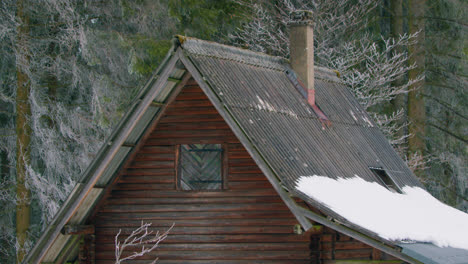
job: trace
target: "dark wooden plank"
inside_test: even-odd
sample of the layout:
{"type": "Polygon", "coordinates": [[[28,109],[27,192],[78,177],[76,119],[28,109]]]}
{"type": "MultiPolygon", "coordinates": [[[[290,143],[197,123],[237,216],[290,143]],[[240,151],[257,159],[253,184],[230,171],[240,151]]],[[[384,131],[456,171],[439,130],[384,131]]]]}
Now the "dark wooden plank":
{"type": "MultiPolygon", "coordinates": [[[[181,244],[171,244],[162,242],[158,247],[157,250],[168,251],[172,250],[175,251],[206,251],[221,250],[244,251],[269,251],[273,250],[277,251],[294,250],[298,251],[299,250],[308,251],[308,244],[299,242],[283,243],[203,243],[181,244]]],[[[96,246],[96,251],[112,251],[115,249],[115,245],[112,243],[110,244],[100,244],[96,246]]],[[[128,250],[133,250],[137,249],[137,247],[129,247],[128,250]]]]}
{"type": "Polygon", "coordinates": [[[190,130],[188,131],[195,130],[207,130],[218,129],[222,129],[224,130],[229,129],[228,125],[224,122],[223,122],[217,121],[219,122],[215,122],[193,123],[169,123],[159,124],[156,131],[173,131],[190,130]]]}
{"type": "Polygon", "coordinates": [[[123,175],[119,180],[119,184],[130,183],[175,183],[175,178],[173,175],[163,176],[157,176],[137,175],[130,176],[126,175],[123,175]]]}
{"type": "Polygon", "coordinates": [[[190,123],[207,122],[220,121],[224,121],[222,117],[217,114],[213,114],[209,115],[208,114],[204,115],[193,117],[187,117],[184,115],[176,115],[166,116],[159,121],[162,123],[190,123]]]}
{"type": "MultiPolygon", "coordinates": [[[[234,260],[225,260],[227,259],[221,261],[217,260],[210,260],[206,259],[202,260],[184,259],[184,264],[283,264],[287,263],[290,264],[310,264],[310,260],[299,260],[295,259],[287,260],[264,260],[260,259],[238,260],[240,259],[234,260]]],[[[157,264],[180,264],[180,260],[176,260],[158,259],[157,264]]],[[[140,260],[132,260],[131,264],[148,264],[148,260],[140,260]]],[[[115,260],[99,260],[99,264],[115,264],[115,260]]]]}
{"type": "Polygon", "coordinates": [[[240,167],[230,167],[229,169],[229,173],[233,174],[240,173],[250,173],[248,174],[257,173],[262,173],[260,169],[256,166],[244,166],[240,167]]]}
{"type": "Polygon", "coordinates": [[[268,180],[263,174],[259,173],[239,173],[235,174],[229,174],[228,177],[228,181],[268,181],[268,180]]]}
{"type": "Polygon", "coordinates": [[[148,140],[147,143],[149,145],[162,145],[166,144],[166,145],[189,144],[220,144],[232,142],[238,142],[238,139],[234,136],[197,136],[199,137],[181,138],[153,138],[148,140]]]}
{"type": "MultiPolygon", "coordinates": [[[[241,219],[243,218],[235,219],[220,219],[214,218],[212,219],[200,219],[196,221],[191,220],[187,219],[169,220],[154,220],[154,219],[145,221],[146,223],[150,223],[154,227],[169,227],[173,225],[173,224],[178,227],[181,226],[265,226],[288,226],[293,227],[293,225],[297,224],[297,220],[290,218],[259,218],[241,219]]],[[[115,219],[111,221],[107,221],[106,219],[98,219],[95,224],[98,227],[119,227],[117,228],[131,227],[138,228],[141,224],[141,220],[135,219],[115,219]]]]}
{"type": "Polygon", "coordinates": [[[279,203],[257,203],[255,204],[189,204],[179,205],[176,207],[172,205],[160,205],[156,206],[150,205],[107,205],[102,208],[102,212],[119,212],[123,213],[142,212],[205,212],[216,211],[220,212],[233,211],[271,211],[288,210],[283,204],[279,203]]]}
{"type": "Polygon", "coordinates": [[[166,138],[164,139],[173,138],[180,138],[203,137],[222,137],[227,136],[234,137],[234,136],[229,129],[217,129],[209,130],[205,129],[207,130],[182,130],[176,131],[172,130],[168,131],[159,130],[152,134],[150,138],[166,138]]]}
{"type": "Polygon", "coordinates": [[[172,189],[175,190],[175,182],[171,182],[173,183],[160,183],[156,184],[144,183],[130,183],[118,184],[115,186],[115,190],[139,190],[137,191],[144,190],[154,190],[152,191],[161,190],[168,190],[172,189]]]}
{"type": "Polygon", "coordinates": [[[252,197],[248,196],[236,197],[231,197],[227,198],[223,196],[219,197],[196,197],[188,199],[184,197],[176,198],[170,198],[166,197],[158,198],[150,198],[146,197],[142,198],[130,198],[126,197],[120,198],[113,198],[108,199],[108,204],[148,204],[152,205],[167,204],[172,204],[176,206],[180,204],[243,204],[266,203],[281,203],[281,199],[277,196],[268,196],[252,197]]]}
{"type": "Polygon", "coordinates": [[[148,160],[136,160],[130,164],[129,167],[129,168],[133,169],[134,168],[144,168],[157,169],[161,169],[174,168],[174,161],[166,161],[148,160]]]}
{"type": "Polygon", "coordinates": [[[253,188],[258,189],[268,189],[272,188],[272,185],[267,181],[244,181],[236,182],[230,181],[228,184],[229,187],[228,188],[233,190],[240,189],[249,189],[253,188]]]}
{"type": "Polygon", "coordinates": [[[140,153],[149,153],[153,154],[162,153],[173,153],[173,149],[172,146],[153,146],[145,145],[137,152],[140,153]]]}
{"type": "MultiPolygon", "coordinates": [[[[169,235],[164,241],[164,243],[248,243],[254,241],[261,241],[267,243],[274,243],[280,241],[283,243],[292,242],[308,242],[308,237],[288,234],[231,234],[229,235],[169,235]]],[[[96,236],[96,243],[114,243],[114,236],[96,236]]],[[[308,254],[310,252],[304,252],[308,254]]]]}
{"type": "MultiPolygon", "coordinates": [[[[246,260],[221,260],[223,261],[215,260],[195,260],[185,259],[183,263],[186,264],[286,264],[284,263],[291,264],[310,264],[310,260],[306,259],[306,260],[264,260],[258,259],[252,260],[254,259],[246,260]]],[[[174,260],[158,259],[157,264],[181,264],[180,260],[174,260]]],[[[128,264],[148,264],[148,260],[133,260],[128,264]]],[[[99,264],[115,264],[115,260],[99,260],[99,264]]],[[[343,263],[346,264],[348,263],[343,263]]]]}
{"type": "MultiPolygon", "coordinates": [[[[176,226],[170,230],[170,235],[198,235],[237,234],[294,234],[293,226],[204,226],[200,227],[198,226],[194,227],[192,226],[188,227],[184,226],[176,226]]],[[[95,234],[99,236],[115,236],[120,230],[123,237],[130,235],[136,228],[120,228],[100,227],[96,227],[95,234]]],[[[161,230],[161,227],[151,226],[148,230],[155,232],[160,231],[162,232],[166,230],[161,230]]],[[[371,252],[370,249],[365,252],[371,252]]]]}
{"type": "Polygon", "coordinates": [[[171,109],[178,108],[195,107],[199,107],[212,106],[211,102],[207,100],[203,99],[199,100],[195,100],[185,101],[177,100],[168,107],[171,109]]]}
{"type": "MultiPolygon", "coordinates": [[[[155,256],[161,259],[170,259],[183,261],[187,259],[210,260],[210,259],[217,260],[236,260],[241,259],[248,260],[261,258],[262,259],[273,259],[271,260],[280,259],[288,260],[299,259],[308,259],[308,251],[295,251],[291,250],[285,251],[262,251],[261,253],[254,251],[229,251],[231,250],[223,251],[172,251],[158,250],[149,253],[138,259],[143,259],[154,260],[155,256]]],[[[97,255],[100,259],[115,259],[115,253],[111,251],[98,252],[97,255]]]]}
{"type": "Polygon", "coordinates": [[[113,197],[120,198],[126,197],[129,198],[139,198],[162,197],[183,197],[189,199],[197,197],[225,197],[227,200],[231,197],[254,196],[256,197],[261,196],[269,196],[276,195],[275,191],[271,189],[259,189],[257,190],[228,190],[223,192],[199,191],[182,191],[166,190],[162,190],[157,192],[151,191],[118,191],[120,190],[113,191],[113,197]]]}
{"type": "Polygon", "coordinates": [[[167,116],[176,115],[192,116],[203,115],[210,115],[217,114],[217,110],[212,106],[206,106],[202,107],[198,107],[174,108],[170,108],[166,111],[165,115],[167,116]]]}
{"type": "Polygon", "coordinates": [[[135,160],[140,161],[174,161],[174,157],[175,158],[173,153],[140,153],[135,156],[135,160]]]}
{"type": "Polygon", "coordinates": [[[158,212],[154,213],[148,212],[137,213],[127,212],[125,214],[118,212],[101,212],[96,218],[100,221],[111,221],[117,219],[129,219],[150,220],[155,219],[176,221],[180,219],[197,220],[214,218],[221,219],[231,219],[254,218],[290,218],[291,216],[290,212],[282,210],[276,211],[249,211],[207,212],[198,212],[195,214],[192,212],[158,212]]]}
{"type": "Polygon", "coordinates": [[[175,172],[174,168],[166,169],[152,169],[148,168],[144,169],[139,169],[135,168],[135,169],[130,168],[125,171],[124,175],[126,175],[135,176],[133,175],[140,176],[148,175],[155,176],[162,176],[173,175],[176,173],[175,172]]]}

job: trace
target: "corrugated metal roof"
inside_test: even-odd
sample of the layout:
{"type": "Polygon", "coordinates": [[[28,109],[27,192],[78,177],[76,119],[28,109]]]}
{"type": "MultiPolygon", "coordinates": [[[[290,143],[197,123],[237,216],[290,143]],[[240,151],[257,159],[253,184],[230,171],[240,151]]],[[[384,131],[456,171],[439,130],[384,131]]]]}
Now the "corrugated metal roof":
{"type": "Polygon", "coordinates": [[[445,247],[441,248],[432,244],[424,243],[402,243],[398,245],[403,248],[402,253],[412,257],[426,264],[468,264],[468,250],[461,249],[449,247],[445,247]]]}
{"type": "Polygon", "coordinates": [[[280,180],[288,189],[293,190],[297,179],[301,176],[316,175],[347,178],[356,175],[368,181],[378,181],[369,167],[382,167],[389,173],[399,186],[420,186],[419,182],[393,149],[368,115],[345,86],[340,83],[333,72],[317,67],[315,84],[316,94],[316,103],[332,123],[331,127],[324,126],[306,100],[294,86],[285,73],[291,69],[282,59],[222,45],[188,38],[182,45],[186,53],[224,105],[231,113],[242,129],[275,172],[280,180]],[[266,61],[265,67],[258,61],[266,61]]]}

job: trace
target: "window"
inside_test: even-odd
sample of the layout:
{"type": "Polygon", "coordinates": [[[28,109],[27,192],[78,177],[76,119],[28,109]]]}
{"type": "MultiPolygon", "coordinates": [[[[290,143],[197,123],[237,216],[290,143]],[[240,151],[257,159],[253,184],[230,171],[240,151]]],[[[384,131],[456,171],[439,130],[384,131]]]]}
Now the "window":
{"type": "Polygon", "coordinates": [[[376,168],[370,167],[370,168],[379,181],[381,185],[382,185],[391,191],[395,192],[402,193],[400,189],[390,176],[387,173],[383,168],[376,168]]]}
{"type": "Polygon", "coordinates": [[[223,149],[221,144],[186,144],[181,146],[180,144],[178,166],[178,188],[181,190],[219,190],[223,189],[223,149]]]}

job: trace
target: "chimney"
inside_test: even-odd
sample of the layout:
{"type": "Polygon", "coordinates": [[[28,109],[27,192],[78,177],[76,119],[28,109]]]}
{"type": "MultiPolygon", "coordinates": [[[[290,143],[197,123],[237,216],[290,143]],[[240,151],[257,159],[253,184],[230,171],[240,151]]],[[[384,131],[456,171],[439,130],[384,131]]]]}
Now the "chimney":
{"type": "Polygon", "coordinates": [[[289,23],[290,31],[290,61],[292,69],[299,75],[299,79],[303,82],[306,89],[307,99],[311,106],[315,105],[314,74],[314,46],[313,29],[314,23],[312,19],[312,12],[303,10],[293,11],[291,15],[291,22],[289,23]]]}

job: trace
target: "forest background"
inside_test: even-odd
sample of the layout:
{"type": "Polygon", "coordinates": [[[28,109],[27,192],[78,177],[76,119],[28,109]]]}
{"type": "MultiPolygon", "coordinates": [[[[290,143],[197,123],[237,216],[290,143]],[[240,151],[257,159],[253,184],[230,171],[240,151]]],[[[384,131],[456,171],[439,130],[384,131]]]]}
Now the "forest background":
{"type": "Polygon", "coordinates": [[[468,208],[468,135],[468,92],[468,3],[463,0],[275,0],[268,1],[226,0],[1,0],[0,8],[0,263],[13,263],[21,259],[56,212],[127,108],[140,88],[156,68],[170,48],[172,35],[179,34],[239,46],[280,56],[288,57],[288,24],[292,10],[305,9],[312,11],[315,19],[315,51],[317,63],[339,71],[342,78],[382,128],[390,141],[433,195],[444,202],[466,212],[468,208]]]}

